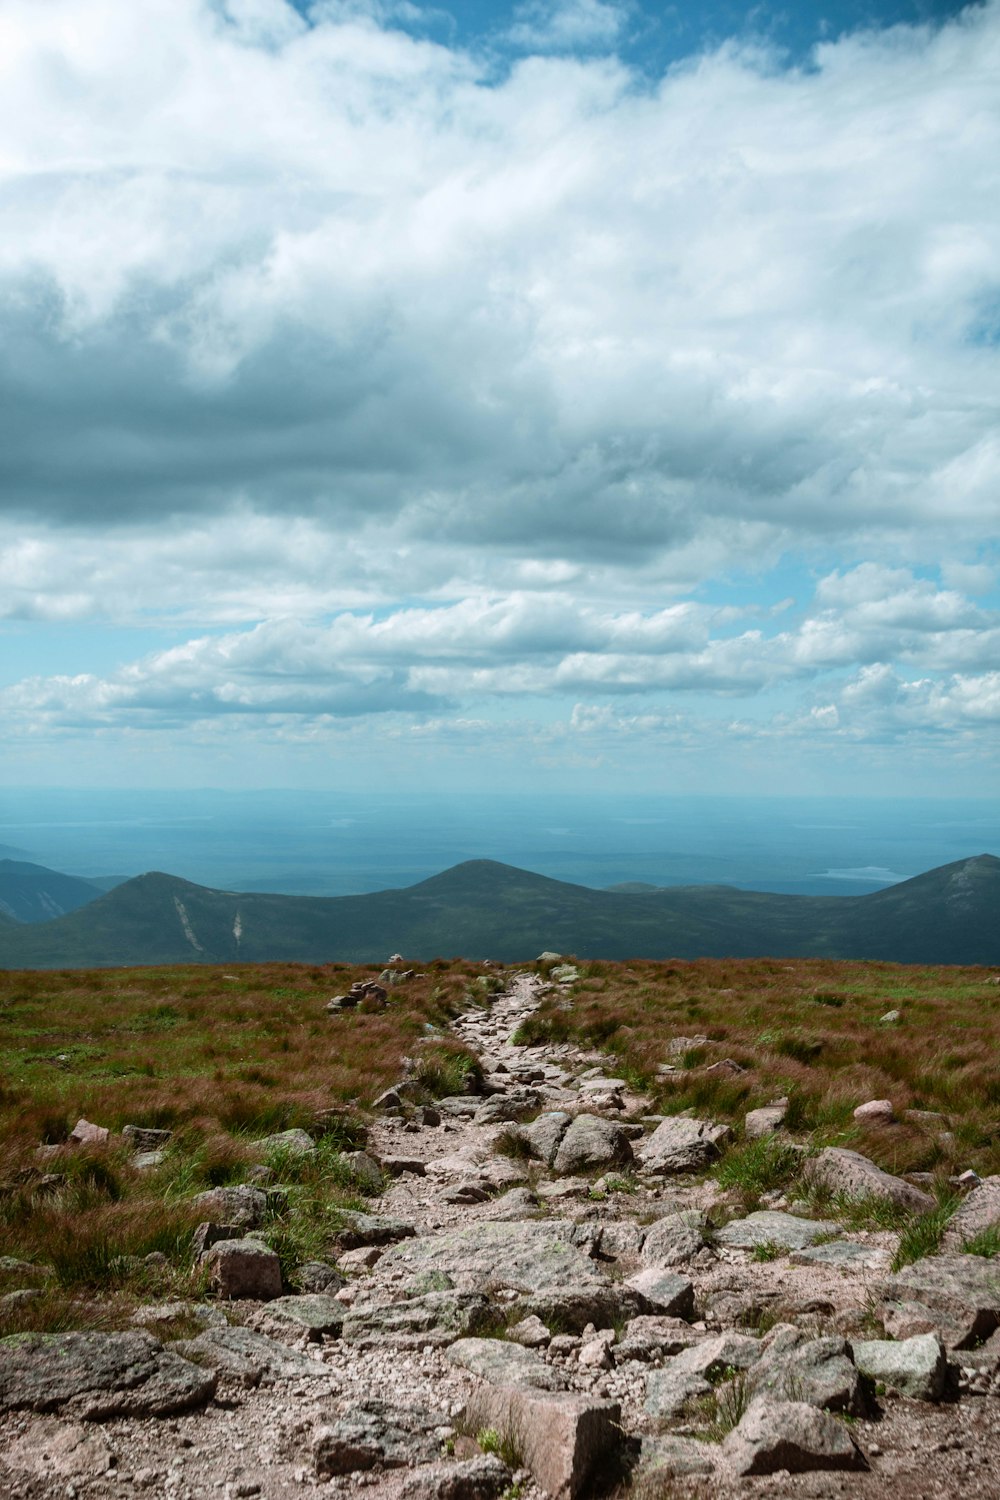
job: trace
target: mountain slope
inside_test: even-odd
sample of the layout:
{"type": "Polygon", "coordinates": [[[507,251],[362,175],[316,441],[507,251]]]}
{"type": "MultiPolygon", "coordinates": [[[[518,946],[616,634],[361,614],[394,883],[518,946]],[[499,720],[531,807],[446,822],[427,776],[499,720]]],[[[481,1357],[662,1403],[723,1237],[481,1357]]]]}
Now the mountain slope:
{"type": "Polygon", "coordinates": [[[19,922],[30,923],[48,922],[54,918],[73,911],[94,900],[101,894],[101,888],[84,879],[63,874],[33,863],[4,858],[0,860],[0,911],[19,922]]]}
{"type": "Polygon", "coordinates": [[[1000,858],[983,855],[934,870],[893,887],[861,897],[801,897],[742,891],[727,887],[690,887],[643,891],[602,891],[562,882],[490,861],[469,861],[411,887],[351,897],[321,898],[215,891],[155,872],[128,881],[79,910],[33,926],[0,925],[0,966],[40,968],[276,960],[379,962],[394,950],[418,961],[448,955],[523,961],[544,949],[602,958],[820,957],[937,963],[1000,964],[1000,858]]]}

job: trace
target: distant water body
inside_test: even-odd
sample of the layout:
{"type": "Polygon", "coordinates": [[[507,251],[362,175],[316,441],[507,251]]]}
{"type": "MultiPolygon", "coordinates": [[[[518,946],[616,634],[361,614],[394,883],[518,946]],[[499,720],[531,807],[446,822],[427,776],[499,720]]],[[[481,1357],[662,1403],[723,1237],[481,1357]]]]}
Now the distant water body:
{"type": "Polygon", "coordinates": [[[1000,799],[871,800],[867,799],[613,796],[519,797],[363,796],[324,792],[100,792],[19,790],[0,793],[0,856],[24,858],[81,876],[129,876],[156,868],[212,887],[334,896],[411,885],[466,859],[489,858],[583,885],[603,887],[630,881],[656,885],[721,884],[796,894],[861,895],[957,859],[985,852],[1000,854],[1000,799]]]}

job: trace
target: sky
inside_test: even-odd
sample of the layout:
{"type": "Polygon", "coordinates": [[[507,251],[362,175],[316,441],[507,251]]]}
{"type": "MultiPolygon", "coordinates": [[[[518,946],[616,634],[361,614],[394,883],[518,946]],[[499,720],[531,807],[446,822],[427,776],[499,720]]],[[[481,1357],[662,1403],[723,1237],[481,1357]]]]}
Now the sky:
{"type": "Polygon", "coordinates": [[[0,785],[517,791],[997,796],[1000,786],[1000,5],[846,0],[828,5],[562,0],[428,5],[388,0],[2,0],[0,21],[0,785]]]}

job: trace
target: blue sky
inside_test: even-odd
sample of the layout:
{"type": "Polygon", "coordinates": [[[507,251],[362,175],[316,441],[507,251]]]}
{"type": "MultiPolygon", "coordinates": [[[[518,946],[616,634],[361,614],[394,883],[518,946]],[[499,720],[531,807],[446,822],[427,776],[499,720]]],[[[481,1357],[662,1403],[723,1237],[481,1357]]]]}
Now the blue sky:
{"type": "Polygon", "coordinates": [[[598,0],[420,6],[408,0],[5,0],[0,38],[0,785],[365,787],[996,795],[1000,717],[1000,91],[1000,4],[656,5],[598,0]]]}

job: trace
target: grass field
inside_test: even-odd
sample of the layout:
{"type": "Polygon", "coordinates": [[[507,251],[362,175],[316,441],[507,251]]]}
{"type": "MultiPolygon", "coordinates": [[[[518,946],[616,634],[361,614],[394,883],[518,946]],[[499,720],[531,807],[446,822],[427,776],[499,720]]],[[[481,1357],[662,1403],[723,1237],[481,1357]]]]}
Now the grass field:
{"type": "Polygon", "coordinates": [[[616,1071],[653,1096],[655,1110],[669,1114],[686,1110],[739,1125],[746,1111],[784,1095],[790,1100],[788,1127],[820,1144],[846,1145],[863,1152],[891,1172],[934,1171],[944,1176],[971,1166],[983,1175],[1000,1169],[1000,986],[989,969],[822,961],[706,960],[683,963],[580,964],[578,981],[551,994],[523,1030],[522,1041],[570,1040],[607,1049],[616,1058],[616,1071]],[[851,1117],[858,1103],[890,1098],[902,1123],[890,1128],[862,1130],[851,1117]],[[906,1109],[946,1115],[949,1129],[902,1118],[906,1109]],[[670,1042],[683,1038],[708,1040],[671,1054],[670,1042]],[[727,1058],[746,1071],[711,1068],[727,1058]],[[663,1064],[673,1064],[678,1071],[663,1075],[663,1064]]]}

